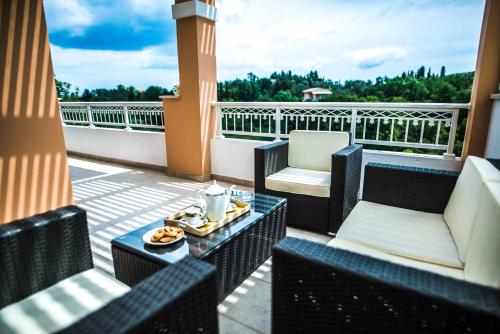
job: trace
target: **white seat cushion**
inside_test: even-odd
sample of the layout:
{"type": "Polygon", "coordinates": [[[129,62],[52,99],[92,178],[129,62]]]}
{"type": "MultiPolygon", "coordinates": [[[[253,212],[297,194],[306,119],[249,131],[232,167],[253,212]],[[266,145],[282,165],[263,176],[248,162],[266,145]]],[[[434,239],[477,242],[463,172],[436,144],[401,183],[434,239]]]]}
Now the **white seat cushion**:
{"type": "Polygon", "coordinates": [[[349,134],[345,132],[313,131],[295,130],[290,132],[289,138],[288,159],[288,164],[290,167],[315,170],[331,172],[331,156],[332,154],[341,150],[349,145],[349,134]]]}
{"type": "Polygon", "coordinates": [[[384,252],[434,264],[462,269],[464,264],[460,261],[457,249],[450,232],[441,214],[428,213],[373,203],[361,200],[354,208],[337,233],[338,238],[349,240],[366,246],[373,247],[384,252]]]}
{"type": "Polygon", "coordinates": [[[475,221],[468,247],[465,264],[465,279],[474,282],[485,285],[491,286],[498,289],[500,288],[500,191],[500,182],[487,182],[483,184],[479,198],[479,206],[474,221],[475,221]]]}
{"type": "Polygon", "coordinates": [[[444,212],[444,220],[448,225],[457,246],[461,260],[465,262],[468,242],[470,238],[474,217],[478,208],[481,185],[486,181],[500,181],[500,172],[490,163],[486,160],[478,157],[469,156],[459,177],[444,212]]]}
{"type": "Polygon", "coordinates": [[[321,197],[330,197],[330,191],[331,173],[329,172],[311,170],[288,167],[276,173],[269,176],[265,179],[266,189],[283,192],[298,194],[321,197]]]}
{"type": "Polygon", "coordinates": [[[331,247],[341,249],[368,256],[385,261],[386,261],[405,266],[427,271],[454,278],[464,280],[464,271],[461,269],[438,265],[391,254],[384,252],[380,250],[337,237],[330,241],[327,245],[331,247]]]}
{"type": "Polygon", "coordinates": [[[87,315],[97,310],[112,300],[127,293],[131,288],[112,277],[94,268],[75,275],[63,280],[48,288],[38,292],[16,303],[7,306],[0,310],[0,333],[53,333],[71,325],[87,315]]]}

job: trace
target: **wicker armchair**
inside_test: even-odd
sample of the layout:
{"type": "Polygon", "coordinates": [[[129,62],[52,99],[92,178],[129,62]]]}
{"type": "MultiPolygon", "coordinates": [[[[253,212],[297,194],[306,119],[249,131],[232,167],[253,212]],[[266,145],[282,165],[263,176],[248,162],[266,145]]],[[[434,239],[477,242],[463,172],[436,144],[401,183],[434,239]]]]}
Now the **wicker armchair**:
{"type": "MultiPolygon", "coordinates": [[[[158,332],[181,333],[202,331],[208,333],[216,333],[218,329],[216,298],[215,272],[212,265],[187,257],[177,263],[158,272],[115,299],[66,327],[57,329],[62,333],[154,333],[158,332]]],[[[7,319],[9,308],[28,299],[33,295],[39,294],[72,277],[93,268],[93,264],[85,211],[75,206],[69,206],[0,226],[0,283],[2,287],[0,297],[0,332],[16,332],[15,328],[9,327],[10,320],[22,322],[23,318],[7,319]]],[[[53,327],[46,327],[49,316],[33,319],[45,331],[54,331],[53,327]]],[[[24,312],[23,316],[30,317],[31,313],[24,312]]],[[[87,297],[84,302],[88,302],[94,297],[87,297]]],[[[62,313],[72,311],[71,306],[62,313]]],[[[46,305],[47,310],[50,311],[50,306],[46,305]]],[[[101,290],[104,295],[108,291],[101,290]]]]}
{"type": "Polygon", "coordinates": [[[285,198],[288,202],[287,225],[294,226],[324,232],[336,233],[343,221],[348,215],[357,202],[359,189],[362,157],[362,146],[353,144],[349,133],[348,147],[326,154],[331,157],[329,197],[322,197],[290,192],[272,190],[266,187],[266,178],[289,167],[289,141],[284,141],[255,148],[255,192],[285,198]]]}
{"type": "MultiPolygon", "coordinates": [[[[272,299],[272,333],[384,333],[388,332],[407,333],[498,333],[500,329],[500,297],[498,268],[491,270],[496,258],[499,228],[495,221],[499,216],[498,199],[493,197],[494,216],[485,216],[490,225],[477,225],[471,236],[479,235],[479,261],[483,264],[464,262],[465,277],[455,278],[445,274],[446,268],[442,272],[428,270],[434,264],[408,265],[413,259],[406,259],[405,265],[393,260],[395,255],[385,255],[379,258],[376,253],[363,253],[361,245],[356,251],[333,247],[335,240],[341,238],[342,232],[327,245],[287,237],[273,248],[272,299]],[[486,278],[478,279],[471,270],[476,270],[485,263],[489,263],[488,268],[482,268],[486,278]],[[485,233],[484,226],[495,226],[490,236],[485,233]]],[[[365,171],[363,201],[402,208],[442,214],[456,186],[459,173],[419,168],[376,164],[367,164],[365,171]]],[[[496,180],[487,182],[489,188],[479,183],[482,189],[495,189],[498,196],[500,185],[496,180]]],[[[477,198],[470,197],[471,201],[478,200],[479,204],[484,206],[486,190],[477,198]]],[[[484,211],[484,207],[479,206],[478,211],[484,211]]]]}

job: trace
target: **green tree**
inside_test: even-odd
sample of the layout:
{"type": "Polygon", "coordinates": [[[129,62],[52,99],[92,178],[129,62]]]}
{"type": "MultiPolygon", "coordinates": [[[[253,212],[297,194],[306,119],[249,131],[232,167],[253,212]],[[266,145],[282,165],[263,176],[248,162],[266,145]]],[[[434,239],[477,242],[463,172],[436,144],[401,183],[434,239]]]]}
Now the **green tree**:
{"type": "Polygon", "coordinates": [[[446,75],[446,70],[445,66],[442,66],[440,72],[440,76],[443,77],[446,75]]]}

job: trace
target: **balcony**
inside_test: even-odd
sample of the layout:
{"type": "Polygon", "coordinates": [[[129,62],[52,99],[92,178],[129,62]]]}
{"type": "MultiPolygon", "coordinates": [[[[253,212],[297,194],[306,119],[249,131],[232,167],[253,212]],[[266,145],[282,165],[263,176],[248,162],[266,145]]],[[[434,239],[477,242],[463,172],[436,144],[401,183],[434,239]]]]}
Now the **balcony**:
{"type": "MultiPolygon", "coordinates": [[[[212,175],[218,179],[245,185],[253,185],[253,149],[269,141],[286,140],[290,131],[295,129],[329,131],[348,131],[354,134],[353,142],[365,145],[363,165],[370,162],[382,162],[441,169],[457,170],[461,168],[461,147],[456,145],[458,118],[466,119],[470,104],[404,103],[295,103],[213,102],[211,111],[217,115],[217,134],[211,141],[212,175]]],[[[110,161],[127,162],[161,169],[168,165],[165,146],[164,123],[161,103],[127,102],[103,102],[99,103],[71,102],[60,102],[61,118],[64,124],[65,141],[69,152],[110,161]],[[104,141],[107,145],[95,145],[104,141]],[[142,149],[149,146],[149,150],[142,149]]],[[[458,133],[459,138],[462,143],[464,133],[458,133]]]]}
{"type": "Polygon", "coordinates": [[[0,4],[3,15],[0,33],[0,66],[5,73],[0,78],[0,243],[1,255],[0,332],[120,332],[290,333],[301,332],[498,332],[500,321],[499,219],[500,215],[499,130],[500,100],[498,96],[500,47],[498,32],[500,25],[500,2],[487,0],[470,103],[218,102],[215,36],[216,9],[214,0],[192,1],[176,0],[171,12],[176,24],[180,84],[174,96],[160,96],[161,102],[58,102],[42,1],[11,0],[0,4]],[[243,215],[216,230],[219,218],[210,221],[199,192],[211,188],[204,201],[212,201],[221,218],[243,215]],[[187,216],[176,222],[165,218],[182,210],[204,222],[195,228],[187,216]],[[227,196],[232,184],[241,192],[227,196]]]}

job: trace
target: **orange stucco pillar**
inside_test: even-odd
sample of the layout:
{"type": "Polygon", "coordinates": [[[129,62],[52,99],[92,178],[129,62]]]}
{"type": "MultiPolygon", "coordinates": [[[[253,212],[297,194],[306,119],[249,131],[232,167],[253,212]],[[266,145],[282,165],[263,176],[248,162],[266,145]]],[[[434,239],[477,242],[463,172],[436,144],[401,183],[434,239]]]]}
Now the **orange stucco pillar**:
{"type": "Polygon", "coordinates": [[[478,54],[473,85],[471,97],[471,108],[468,119],[462,156],[464,160],[468,155],[483,156],[485,150],[492,108],[492,103],[490,95],[498,92],[500,80],[500,1],[496,0],[486,0],[479,45],[478,54]]]}
{"type": "Polygon", "coordinates": [[[72,191],[62,127],[59,112],[48,38],[42,0],[10,0],[0,2],[0,224],[64,206],[73,202],[72,191]]]}
{"type": "Polygon", "coordinates": [[[215,134],[215,116],[211,109],[210,103],[216,100],[217,88],[215,38],[215,26],[216,12],[214,0],[196,1],[185,1],[177,0],[172,7],[172,14],[176,20],[180,95],[175,97],[163,97],[168,174],[172,176],[188,178],[203,182],[211,178],[210,153],[210,140],[215,134]]]}

